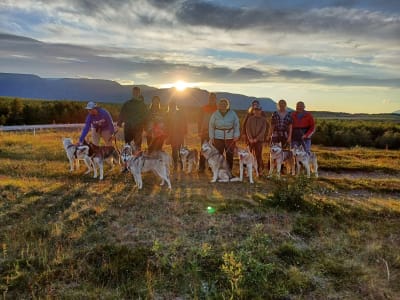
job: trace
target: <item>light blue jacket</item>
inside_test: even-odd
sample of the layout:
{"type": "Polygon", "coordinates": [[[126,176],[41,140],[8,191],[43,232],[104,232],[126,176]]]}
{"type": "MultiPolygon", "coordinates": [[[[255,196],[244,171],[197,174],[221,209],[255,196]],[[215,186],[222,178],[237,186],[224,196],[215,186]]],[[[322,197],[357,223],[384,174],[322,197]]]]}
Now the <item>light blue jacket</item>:
{"type": "Polygon", "coordinates": [[[211,116],[209,123],[209,139],[228,139],[239,138],[240,134],[240,123],[239,119],[237,115],[234,111],[229,109],[223,117],[219,110],[215,111],[211,116]]]}

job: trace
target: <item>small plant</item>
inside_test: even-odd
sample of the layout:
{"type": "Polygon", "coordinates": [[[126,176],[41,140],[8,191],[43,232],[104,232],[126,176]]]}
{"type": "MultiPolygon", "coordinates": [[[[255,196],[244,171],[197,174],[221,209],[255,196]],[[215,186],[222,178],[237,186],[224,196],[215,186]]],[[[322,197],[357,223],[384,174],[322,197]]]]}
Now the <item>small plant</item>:
{"type": "Polygon", "coordinates": [[[239,285],[243,277],[242,270],[242,262],[238,261],[233,252],[229,252],[231,253],[224,253],[223,258],[223,263],[221,267],[222,270],[225,274],[230,284],[231,288],[231,295],[230,299],[235,299],[235,296],[239,296],[240,294],[239,285]]]}
{"type": "Polygon", "coordinates": [[[298,176],[294,181],[278,180],[274,180],[275,186],[270,200],[274,206],[284,208],[288,210],[303,210],[309,208],[310,204],[306,201],[305,196],[311,192],[311,181],[303,176],[298,176]]]}

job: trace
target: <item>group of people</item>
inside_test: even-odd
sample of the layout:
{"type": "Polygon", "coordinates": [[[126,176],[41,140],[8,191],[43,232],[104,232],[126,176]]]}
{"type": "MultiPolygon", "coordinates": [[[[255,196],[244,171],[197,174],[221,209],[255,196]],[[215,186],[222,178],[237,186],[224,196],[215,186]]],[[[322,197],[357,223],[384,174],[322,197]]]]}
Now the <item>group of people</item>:
{"type": "MultiPolygon", "coordinates": [[[[305,110],[305,102],[297,102],[295,111],[291,112],[287,109],[287,104],[285,100],[278,100],[277,108],[269,120],[258,100],[253,100],[241,127],[239,118],[235,111],[231,109],[229,100],[225,98],[217,100],[216,93],[210,93],[207,104],[201,107],[198,120],[198,131],[200,142],[210,141],[220,153],[224,154],[229,167],[232,171],[234,154],[237,142],[241,139],[247,144],[257,160],[259,172],[263,171],[262,151],[265,143],[280,143],[285,148],[302,145],[306,151],[310,153],[311,137],[315,130],[315,124],[312,114],[305,110]]],[[[179,155],[180,148],[184,145],[184,139],[187,133],[187,123],[185,114],[179,108],[175,100],[170,100],[166,111],[161,110],[161,102],[159,96],[154,96],[149,107],[145,103],[139,87],[134,87],[132,91],[132,98],[123,104],[116,125],[124,128],[124,141],[130,145],[132,141],[140,150],[142,143],[142,135],[146,136],[148,152],[161,150],[164,144],[171,145],[172,155],[175,170],[182,167],[179,155]]],[[[115,131],[111,115],[106,109],[97,106],[94,102],[89,102],[86,107],[88,114],[79,141],[83,142],[90,129],[93,143],[98,145],[101,137],[107,145],[111,145],[115,131]]],[[[206,167],[205,158],[200,154],[199,167],[199,172],[204,172],[206,167]]]]}

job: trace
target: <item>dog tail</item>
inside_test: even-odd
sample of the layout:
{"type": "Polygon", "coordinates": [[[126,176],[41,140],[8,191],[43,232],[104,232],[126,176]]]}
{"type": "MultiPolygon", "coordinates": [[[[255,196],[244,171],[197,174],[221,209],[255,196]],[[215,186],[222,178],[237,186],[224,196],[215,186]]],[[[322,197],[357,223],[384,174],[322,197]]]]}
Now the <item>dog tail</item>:
{"type": "Polygon", "coordinates": [[[240,178],[238,177],[232,177],[234,178],[230,178],[229,181],[232,182],[239,182],[240,180],[240,178]]]}

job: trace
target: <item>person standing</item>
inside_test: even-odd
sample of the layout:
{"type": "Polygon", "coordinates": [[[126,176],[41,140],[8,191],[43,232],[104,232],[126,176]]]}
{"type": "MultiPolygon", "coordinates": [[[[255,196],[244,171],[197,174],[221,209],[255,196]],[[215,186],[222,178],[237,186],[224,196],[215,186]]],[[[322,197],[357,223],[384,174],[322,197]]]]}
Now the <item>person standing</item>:
{"type": "Polygon", "coordinates": [[[278,111],[273,112],[271,119],[269,132],[268,137],[272,143],[281,143],[282,147],[286,148],[290,146],[292,134],[292,120],[291,113],[287,111],[287,104],[285,100],[282,99],[278,101],[277,109],[278,107],[278,111]]]}
{"type": "Polygon", "coordinates": [[[94,102],[91,101],[87,103],[85,109],[89,112],[86,118],[84,127],[82,131],[79,139],[79,143],[82,144],[90,129],[91,129],[92,141],[97,147],[100,143],[100,138],[103,138],[105,145],[110,146],[112,145],[112,136],[115,132],[112,118],[109,112],[105,109],[100,107],[94,102]]]}
{"type": "Polygon", "coordinates": [[[162,147],[166,138],[166,130],[165,113],[161,109],[160,99],[157,95],[152,98],[152,102],[149,109],[150,112],[149,121],[146,140],[147,138],[148,150],[149,152],[158,151],[162,150],[162,147]]]}
{"type": "Polygon", "coordinates": [[[144,100],[139,87],[133,87],[132,92],[133,97],[129,100],[124,103],[121,109],[117,124],[118,127],[121,127],[124,123],[124,137],[125,143],[130,144],[133,140],[135,145],[140,150],[141,148],[143,131],[148,117],[148,109],[144,102],[144,100]]]}
{"type": "MultiPolygon", "coordinates": [[[[243,123],[241,129],[241,140],[245,142],[248,146],[248,142],[246,132],[246,125],[249,118],[254,115],[254,107],[256,106],[260,106],[260,104],[259,100],[256,99],[252,101],[251,105],[248,109],[247,113],[243,121],[243,123]]],[[[265,112],[263,110],[262,112],[262,116],[266,118],[267,116],[265,112]]]]}
{"type": "Polygon", "coordinates": [[[182,163],[180,157],[180,149],[184,144],[184,139],[187,132],[187,124],[185,116],[182,110],[179,109],[174,98],[169,103],[166,117],[167,129],[167,137],[166,144],[171,145],[172,152],[172,156],[175,172],[178,168],[178,163],[182,170],[182,163]]]}
{"type": "MultiPolygon", "coordinates": [[[[210,93],[209,96],[208,100],[208,104],[203,106],[201,109],[199,116],[198,123],[198,132],[201,143],[202,144],[206,141],[210,140],[209,139],[209,122],[212,114],[217,110],[216,99],[216,94],[214,93],[210,93]]],[[[205,160],[204,156],[200,153],[199,164],[199,172],[201,173],[205,171],[205,160]]]]}
{"type": "Polygon", "coordinates": [[[230,104],[228,99],[223,98],[218,101],[218,110],[213,113],[210,118],[209,127],[209,134],[210,140],[222,155],[225,153],[227,162],[230,169],[232,170],[233,165],[233,161],[234,151],[237,142],[240,136],[240,123],[239,119],[237,115],[234,111],[230,109],[230,104]]]}
{"type": "Polygon", "coordinates": [[[313,117],[311,113],[305,110],[305,103],[301,101],[296,103],[296,111],[291,113],[292,119],[292,146],[298,146],[302,145],[307,153],[310,153],[311,143],[311,137],[315,131],[315,122],[313,117]]]}
{"type": "Polygon", "coordinates": [[[267,128],[267,118],[262,115],[262,107],[258,105],[255,105],[253,115],[248,118],[246,125],[245,132],[247,137],[248,143],[250,150],[256,158],[258,167],[259,175],[264,168],[262,158],[262,152],[265,135],[267,128]]]}

